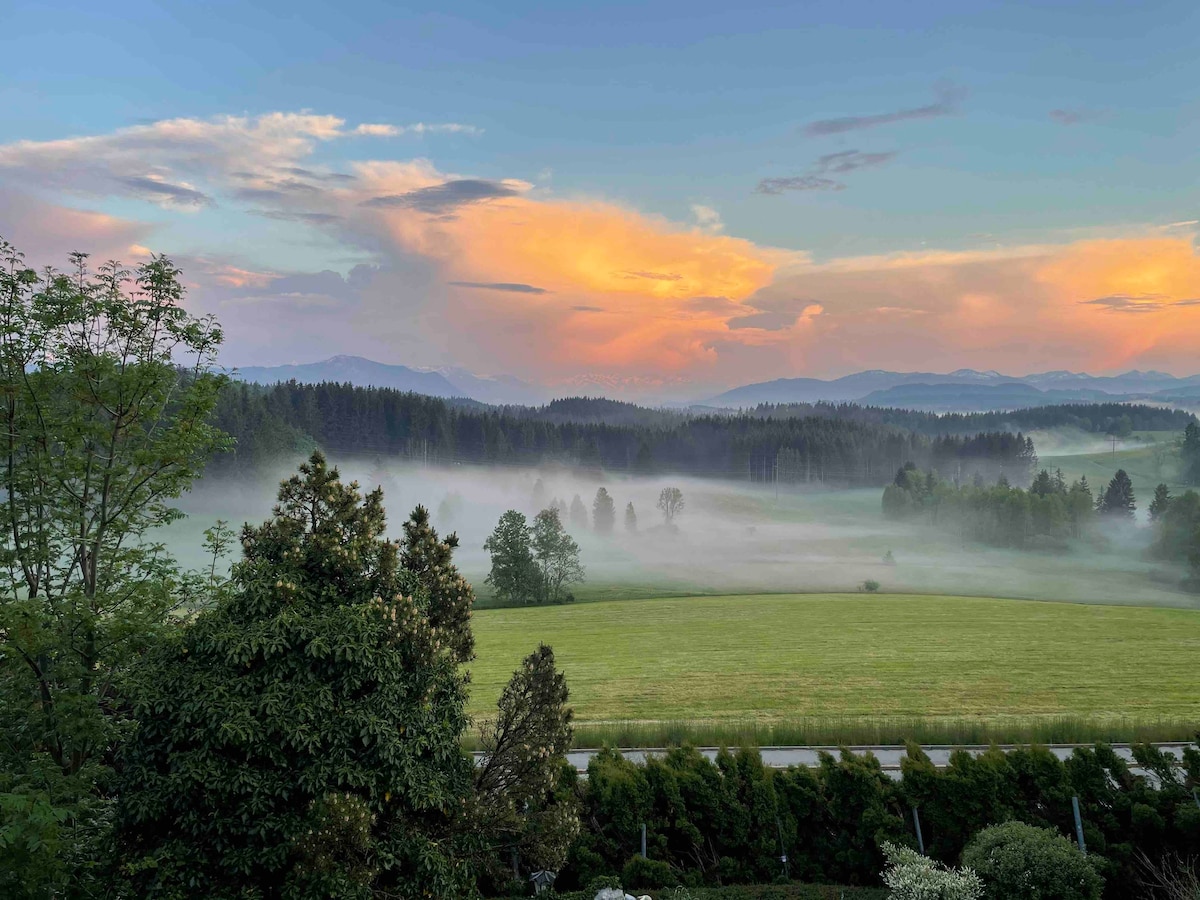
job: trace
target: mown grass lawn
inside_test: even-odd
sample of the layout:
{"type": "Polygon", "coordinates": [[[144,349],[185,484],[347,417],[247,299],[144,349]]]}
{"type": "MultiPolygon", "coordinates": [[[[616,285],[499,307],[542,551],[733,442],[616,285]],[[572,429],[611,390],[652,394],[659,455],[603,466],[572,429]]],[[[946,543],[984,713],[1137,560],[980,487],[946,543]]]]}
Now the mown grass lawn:
{"type": "Polygon", "coordinates": [[[786,721],[802,717],[981,717],[998,720],[1059,716],[1193,719],[1200,724],[1200,611],[1155,608],[1100,606],[947,596],[836,594],[802,594],[676,598],[478,611],[474,619],[478,657],[472,665],[472,713],[485,716],[520,659],[540,642],[550,643],[568,680],[578,722],[630,720],[786,721]]]}

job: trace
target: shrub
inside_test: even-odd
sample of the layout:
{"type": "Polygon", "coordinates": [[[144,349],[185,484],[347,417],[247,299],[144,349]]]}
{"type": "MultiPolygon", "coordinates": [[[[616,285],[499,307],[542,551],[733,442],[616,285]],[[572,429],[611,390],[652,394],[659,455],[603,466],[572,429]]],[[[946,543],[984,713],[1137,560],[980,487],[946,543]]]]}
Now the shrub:
{"type": "Polygon", "coordinates": [[[891,900],[979,900],[983,893],[983,886],[978,876],[969,869],[958,871],[941,865],[909,848],[885,842],[882,847],[888,863],[882,875],[884,883],[890,890],[891,900]]]}
{"type": "Polygon", "coordinates": [[[1038,828],[1018,821],[985,828],[968,844],[963,854],[963,864],[975,870],[983,878],[986,900],[1100,900],[1104,882],[1090,860],[1068,839],[1053,830],[1038,828]]]}
{"type": "Polygon", "coordinates": [[[648,889],[663,888],[679,884],[679,879],[670,865],[660,860],[653,860],[644,858],[639,855],[632,858],[625,866],[622,873],[622,881],[625,887],[637,889],[648,889]]]}
{"type": "Polygon", "coordinates": [[[880,583],[875,580],[868,579],[862,583],[862,588],[864,591],[873,593],[878,591],[880,587],[880,583]]]}

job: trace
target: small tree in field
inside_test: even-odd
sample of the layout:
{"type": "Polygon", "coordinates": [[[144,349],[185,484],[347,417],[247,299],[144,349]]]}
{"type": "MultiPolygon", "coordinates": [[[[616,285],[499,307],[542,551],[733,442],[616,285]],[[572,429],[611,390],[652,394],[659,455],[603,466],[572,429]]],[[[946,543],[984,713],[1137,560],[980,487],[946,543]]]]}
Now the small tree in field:
{"type": "Polygon", "coordinates": [[[593,502],[593,521],[595,532],[605,535],[612,533],[615,523],[616,516],[614,500],[604,487],[599,487],[593,502]]]}
{"type": "Polygon", "coordinates": [[[515,510],[509,510],[503,514],[495,529],[483,545],[491,557],[491,570],[485,581],[495,589],[497,597],[505,601],[526,602],[539,598],[539,571],[532,553],[530,531],[525,515],[515,510]]]}
{"type": "Polygon", "coordinates": [[[624,523],[626,532],[635,533],[638,527],[637,516],[632,502],[628,502],[625,510],[624,523]]]}
{"type": "Polygon", "coordinates": [[[580,562],[578,545],[564,529],[556,509],[550,508],[539,513],[535,519],[532,534],[532,543],[535,559],[541,571],[542,592],[544,599],[558,603],[565,598],[564,589],[567,585],[584,580],[584,568],[580,562]]]}
{"type": "Polygon", "coordinates": [[[661,490],[656,506],[663,514],[665,524],[669,526],[673,524],[674,520],[683,510],[685,505],[682,491],[676,487],[668,487],[661,490]]]}

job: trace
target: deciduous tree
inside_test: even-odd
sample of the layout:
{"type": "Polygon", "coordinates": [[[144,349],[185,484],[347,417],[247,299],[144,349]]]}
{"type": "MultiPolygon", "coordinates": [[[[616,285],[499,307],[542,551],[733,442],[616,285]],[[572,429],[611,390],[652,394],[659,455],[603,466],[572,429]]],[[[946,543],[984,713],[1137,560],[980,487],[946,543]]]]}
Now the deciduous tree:
{"type": "Polygon", "coordinates": [[[562,526],[557,509],[550,508],[540,512],[535,519],[532,534],[532,546],[535,558],[541,572],[543,596],[548,601],[559,602],[569,597],[564,591],[567,585],[584,580],[584,568],[580,562],[578,545],[562,526]]]}
{"type": "Polygon", "coordinates": [[[524,514],[510,509],[502,515],[495,529],[485,542],[483,548],[489,552],[491,559],[491,569],[485,581],[493,587],[498,598],[506,601],[523,602],[540,599],[540,580],[538,567],[533,557],[529,524],[524,514]]]}
{"type": "Polygon", "coordinates": [[[124,754],[118,822],[123,872],[136,896],[370,897],[380,891],[397,897],[457,896],[470,890],[469,825],[462,819],[471,799],[473,767],[459,745],[465,725],[464,641],[450,596],[463,585],[450,560],[452,543],[438,539],[422,509],[406,524],[403,546],[386,539],[381,490],[362,496],[316,453],[281,489],[273,518],[242,533],[243,560],[234,566],[234,590],[172,642],[152,653],[139,675],[134,710],[138,727],[124,754]]]}
{"type": "MultiPolygon", "coordinates": [[[[70,273],[32,271],[10,245],[0,241],[0,415],[4,422],[0,452],[0,559],[9,576],[0,592],[0,748],[0,867],[8,874],[26,866],[31,879],[23,887],[46,896],[83,877],[56,851],[75,853],[102,828],[114,747],[126,727],[119,694],[131,663],[169,627],[171,611],[198,598],[204,579],[185,574],[153,532],[183,515],[171,504],[198,476],[209,455],[227,445],[225,436],[208,422],[224,379],[210,369],[223,335],[213,319],[197,319],[183,310],[181,275],[168,258],[156,255],[132,272],[113,262],[92,271],[84,254],[73,254],[70,273]],[[17,845],[30,848],[30,856],[18,862],[4,856],[17,845]]],[[[0,879],[0,894],[15,889],[0,879]]]]}
{"type": "Polygon", "coordinates": [[[685,504],[682,492],[678,487],[665,487],[660,493],[656,506],[663,514],[665,524],[669,526],[673,524],[675,518],[683,511],[685,504]]]}

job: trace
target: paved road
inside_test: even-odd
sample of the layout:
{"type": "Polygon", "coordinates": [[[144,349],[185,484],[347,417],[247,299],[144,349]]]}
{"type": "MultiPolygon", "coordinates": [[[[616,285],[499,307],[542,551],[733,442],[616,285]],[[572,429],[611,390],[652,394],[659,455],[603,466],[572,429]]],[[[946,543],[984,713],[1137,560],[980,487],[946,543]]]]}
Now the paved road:
{"type": "MultiPolygon", "coordinates": [[[[760,752],[765,765],[774,768],[785,768],[789,766],[817,767],[822,751],[836,756],[841,750],[837,747],[762,747],[760,752]]],[[[871,753],[879,760],[884,770],[899,777],[900,763],[906,754],[905,747],[897,745],[878,745],[874,746],[854,746],[847,749],[856,754],[871,753]]],[[[960,749],[978,755],[990,748],[984,745],[957,747],[946,745],[929,745],[921,747],[936,767],[946,767],[953,750],[960,749]]],[[[590,758],[599,751],[595,749],[579,749],[567,753],[568,760],[579,772],[585,772],[590,758]]],[[[637,763],[642,763],[650,756],[666,754],[663,748],[631,749],[620,750],[626,758],[637,763]]],[[[1188,743],[1161,743],[1154,745],[1181,761],[1184,747],[1192,746],[1188,743]]],[[[1094,745],[1064,745],[1050,745],[1049,750],[1060,759],[1068,758],[1076,746],[1090,747],[1094,745]]],[[[1123,759],[1133,762],[1132,749],[1130,744],[1113,744],[1113,750],[1123,759]]],[[[708,758],[715,759],[719,749],[708,747],[699,749],[708,758]]],[[[1008,751],[1024,745],[1001,745],[1001,749],[1008,751]]],[[[483,754],[475,753],[477,762],[483,754]]]]}

